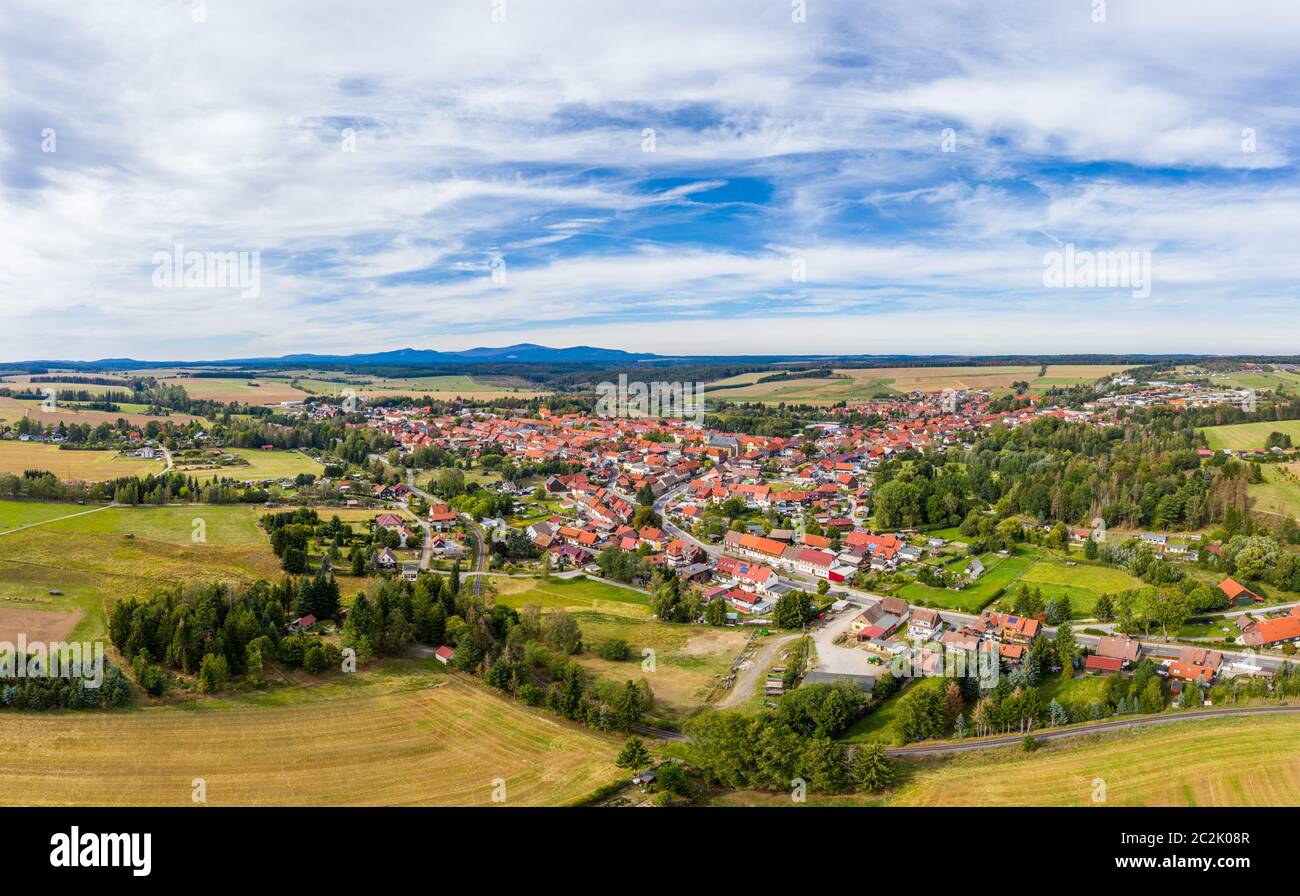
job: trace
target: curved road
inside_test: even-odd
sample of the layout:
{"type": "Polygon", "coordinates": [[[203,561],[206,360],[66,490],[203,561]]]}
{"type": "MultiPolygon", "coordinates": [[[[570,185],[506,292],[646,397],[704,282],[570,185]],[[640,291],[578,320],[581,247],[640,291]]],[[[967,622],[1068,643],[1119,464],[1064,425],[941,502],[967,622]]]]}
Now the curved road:
{"type": "MultiPolygon", "coordinates": [[[[1300,705],[1234,707],[1176,712],[1164,715],[1112,720],[1070,728],[1052,729],[1041,729],[1031,732],[1037,741],[1054,741],[1120,730],[1219,718],[1259,715],[1292,714],[1300,712],[1300,705]]],[[[935,744],[923,744],[886,748],[887,754],[894,757],[927,756],[953,754],[1021,745],[1024,734],[1013,734],[935,744]]],[[[636,733],[671,741],[690,742],[689,735],[637,724],[633,729],[636,733]]]]}
{"type": "MultiPolygon", "coordinates": [[[[1252,715],[1288,714],[1300,712],[1300,705],[1279,705],[1181,711],[1163,715],[1126,719],[1118,719],[1071,728],[1041,729],[1031,732],[1038,741],[1058,740],[1124,729],[1227,717],[1252,715]]],[[[900,757],[951,754],[1018,745],[1023,742],[1024,734],[996,736],[975,740],[937,744],[919,744],[914,746],[894,747],[887,749],[888,755],[900,757]]]]}

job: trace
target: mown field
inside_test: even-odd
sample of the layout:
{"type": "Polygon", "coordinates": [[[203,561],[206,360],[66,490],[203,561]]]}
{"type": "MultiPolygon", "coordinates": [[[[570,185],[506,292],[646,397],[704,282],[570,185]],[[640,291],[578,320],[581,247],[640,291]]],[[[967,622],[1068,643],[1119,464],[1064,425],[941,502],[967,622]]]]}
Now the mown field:
{"type": "Polygon", "coordinates": [[[46,470],[65,480],[101,481],[152,472],[161,472],[165,465],[161,459],[149,460],[121,457],[117,451],[97,451],[63,450],[55,445],[3,439],[0,443],[0,472],[20,474],[27,470],[46,470]]]}
{"type": "Polygon", "coordinates": [[[671,625],[652,620],[647,595],[592,580],[556,580],[546,583],[534,580],[494,579],[494,586],[500,590],[496,600],[517,608],[533,602],[548,610],[564,609],[573,615],[583,633],[586,650],[573,658],[592,676],[618,683],[645,677],[656,697],[655,715],[680,718],[701,704],[741,650],[747,635],[737,628],[671,625]],[[632,651],[628,661],[603,660],[596,651],[604,641],[617,638],[627,641],[632,651]]]}
{"type": "Polygon", "coordinates": [[[313,378],[309,375],[296,381],[300,387],[312,393],[332,395],[345,394],[345,390],[351,389],[362,399],[398,396],[429,397],[435,399],[469,398],[486,399],[509,397],[525,398],[548,394],[531,387],[528,383],[503,377],[483,380],[465,375],[449,375],[418,377],[387,378],[375,376],[365,377],[349,376],[349,382],[340,382],[324,378],[313,378]],[[365,380],[364,384],[358,383],[353,380],[365,380]]]}
{"type": "Polygon", "coordinates": [[[254,448],[224,448],[222,453],[246,459],[247,464],[212,465],[216,458],[176,458],[178,471],[192,473],[201,480],[206,480],[215,475],[240,480],[251,480],[292,478],[303,472],[321,476],[324,470],[323,465],[299,451],[270,451],[254,448]]]}
{"type": "Polygon", "coordinates": [[[1143,582],[1119,569],[1079,562],[1076,566],[1070,567],[1055,558],[1033,564],[1017,581],[1017,589],[1021,582],[1040,591],[1045,601],[1065,596],[1069,598],[1074,615],[1082,617],[1089,615],[1102,594],[1114,595],[1122,591],[1142,587],[1143,582]]]}
{"type": "Polygon", "coordinates": [[[620,741],[577,727],[434,669],[431,661],[407,661],[321,685],[269,692],[263,697],[234,698],[116,712],[41,713],[4,711],[0,735],[0,805],[192,805],[193,780],[203,778],[208,805],[493,805],[495,782],[504,780],[504,805],[554,805],[574,802],[625,774],[612,764],[620,741]]]}
{"type": "Polygon", "coordinates": [[[1251,450],[1264,447],[1269,434],[1276,431],[1289,435],[1295,444],[1300,445],[1300,420],[1283,420],[1285,421],[1246,423],[1209,427],[1203,427],[1197,430],[1205,435],[1208,446],[1212,449],[1251,450]]]}
{"type": "Polygon", "coordinates": [[[1264,483],[1248,485],[1248,494],[1254,510],[1280,516],[1290,515],[1300,517],[1300,462],[1275,465],[1263,465],[1264,483]]]}
{"type": "Polygon", "coordinates": [[[124,596],[148,596],[161,589],[192,582],[276,580],[283,574],[266,538],[256,524],[259,509],[245,505],[226,506],[196,505],[157,507],[88,507],[70,504],[0,501],[0,607],[47,608],[84,613],[74,633],[97,636],[103,633],[105,609],[124,596]],[[59,589],[64,595],[51,598],[48,589],[59,589]],[[39,524],[24,530],[17,525],[39,524]]]}
{"type": "Polygon", "coordinates": [[[1224,386],[1232,388],[1247,388],[1259,390],[1294,390],[1300,387],[1300,375],[1287,370],[1274,370],[1270,371],[1244,371],[1228,374],[1217,374],[1209,377],[1216,386],[1224,386]]]}
{"type": "MultiPolygon", "coordinates": [[[[971,753],[947,759],[900,763],[897,785],[886,794],[873,796],[809,797],[809,805],[990,806],[1293,806],[1300,802],[1300,720],[1292,715],[1190,722],[1045,744],[1032,754],[1015,747],[971,753]],[[1099,782],[1104,784],[1104,801],[1094,802],[1099,782]]],[[[713,802],[724,805],[792,805],[788,794],[742,793],[719,795],[713,802]]]]}
{"type": "Polygon", "coordinates": [[[258,405],[277,404],[284,401],[297,401],[307,397],[307,393],[291,386],[288,382],[272,378],[260,378],[235,375],[229,378],[187,376],[183,374],[159,379],[165,385],[180,385],[190,397],[227,403],[234,401],[244,404],[258,405]]]}
{"type": "Polygon", "coordinates": [[[1052,365],[1041,378],[1037,366],[851,368],[837,368],[835,377],[806,377],[763,383],[755,382],[763,376],[781,371],[752,372],[709,383],[710,396],[724,400],[825,404],[846,400],[863,400],[882,395],[904,394],[916,391],[935,392],[951,389],[966,390],[986,389],[996,395],[1009,393],[1013,382],[1022,381],[1029,383],[1031,391],[1039,392],[1051,387],[1083,384],[1125,369],[1114,365],[1052,365]]]}
{"type": "Polygon", "coordinates": [[[25,417],[46,426],[56,426],[61,422],[68,425],[74,424],[96,426],[102,424],[115,425],[120,418],[141,426],[153,421],[163,424],[172,423],[181,425],[201,418],[177,412],[164,415],[153,415],[144,412],[148,409],[141,405],[123,404],[120,410],[115,412],[81,409],[66,405],[59,405],[53,410],[44,410],[39,400],[20,400],[10,397],[0,397],[0,422],[15,423],[25,417]]]}

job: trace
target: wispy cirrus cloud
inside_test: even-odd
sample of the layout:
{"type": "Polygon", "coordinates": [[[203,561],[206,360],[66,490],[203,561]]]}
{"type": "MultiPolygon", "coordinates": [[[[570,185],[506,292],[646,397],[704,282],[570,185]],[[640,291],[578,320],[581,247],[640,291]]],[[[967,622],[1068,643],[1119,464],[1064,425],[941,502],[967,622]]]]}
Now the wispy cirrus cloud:
{"type": "Polygon", "coordinates": [[[397,2],[364,11],[312,2],[208,2],[197,22],[189,2],[125,5],[18,1],[0,38],[0,357],[206,357],[391,348],[397,343],[449,348],[522,339],[680,352],[1144,350],[1289,351],[1298,270],[1285,223],[1300,215],[1293,41],[1300,15],[1293,2],[1256,2],[1250,16],[1227,16],[1211,2],[1109,3],[1105,22],[1093,21],[1092,4],[810,3],[804,24],[781,1],[669,2],[627,9],[592,0],[508,0],[500,23],[489,0],[449,4],[397,2]],[[1042,253],[1064,244],[1152,252],[1155,285],[1148,300],[1100,289],[1056,294],[1042,287],[1042,253]],[[180,243],[195,249],[261,252],[263,285],[255,302],[221,290],[157,291],[150,282],[152,255],[180,243]]]}

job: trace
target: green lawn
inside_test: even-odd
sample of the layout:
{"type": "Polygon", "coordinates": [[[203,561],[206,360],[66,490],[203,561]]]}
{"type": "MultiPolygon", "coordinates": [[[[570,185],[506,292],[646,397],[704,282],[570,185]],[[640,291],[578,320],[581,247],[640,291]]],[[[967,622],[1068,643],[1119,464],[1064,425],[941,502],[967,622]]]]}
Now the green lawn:
{"type": "Polygon", "coordinates": [[[906,688],[901,689],[885,701],[873,712],[854,723],[842,739],[852,743],[861,743],[875,741],[894,743],[895,730],[894,726],[898,703],[902,695],[914,689],[944,689],[950,679],[936,676],[919,679],[906,688]]]}
{"type": "Polygon", "coordinates": [[[976,582],[960,591],[954,591],[913,582],[902,587],[895,593],[913,603],[925,602],[936,607],[943,607],[969,613],[976,613],[997,597],[1000,591],[1008,588],[1022,576],[1035,562],[1036,557],[1025,554],[1016,554],[1005,559],[999,558],[993,553],[980,556],[987,570],[976,582]]]}
{"type": "Polygon", "coordinates": [[[1248,494],[1251,500],[1253,510],[1280,516],[1300,516],[1300,464],[1267,464],[1262,466],[1264,482],[1248,486],[1248,494]]]}
{"type": "Polygon", "coordinates": [[[1118,569],[1097,565],[1090,565],[1077,561],[1077,565],[1072,567],[1066,566],[1064,561],[1053,557],[1036,563],[1020,577],[1019,582],[1041,590],[1044,601],[1065,596],[1069,598],[1074,616],[1081,618],[1090,615],[1096,602],[1103,593],[1115,594],[1121,591],[1142,587],[1143,582],[1118,569]]]}
{"type": "Polygon", "coordinates": [[[1280,432],[1290,435],[1294,443],[1300,444],[1300,420],[1284,420],[1284,421],[1248,423],[1209,427],[1202,427],[1198,431],[1205,434],[1209,447],[1216,450],[1221,449],[1244,450],[1264,448],[1266,439],[1271,432],[1280,432]]]}
{"type": "Polygon", "coordinates": [[[638,609],[637,615],[649,615],[649,596],[646,592],[629,589],[586,578],[564,579],[552,578],[549,582],[525,579],[497,579],[493,583],[498,590],[497,601],[513,607],[521,607],[528,604],[539,604],[543,609],[564,608],[575,610],[591,609],[596,610],[607,604],[632,605],[638,609]]]}
{"type": "Polygon", "coordinates": [[[65,516],[94,509],[94,505],[80,505],[63,503],[11,500],[0,500],[0,533],[24,526],[43,522],[65,516]]]}
{"type": "Polygon", "coordinates": [[[1107,689],[1107,678],[1103,676],[1092,676],[1078,673],[1068,680],[1058,674],[1046,677],[1040,684],[1041,693],[1044,706],[1054,698],[1067,707],[1072,704],[1081,704],[1086,706],[1094,701],[1100,701],[1105,697],[1107,689]]]}

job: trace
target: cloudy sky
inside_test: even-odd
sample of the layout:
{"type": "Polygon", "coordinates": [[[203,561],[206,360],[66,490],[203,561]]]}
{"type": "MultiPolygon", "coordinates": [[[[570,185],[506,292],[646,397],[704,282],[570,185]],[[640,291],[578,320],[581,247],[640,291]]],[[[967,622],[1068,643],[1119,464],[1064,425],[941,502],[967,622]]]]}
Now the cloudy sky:
{"type": "Polygon", "coordinates": [[[1199,0],[1000,2],[776,0],[421,0],[364,4],[251,0],[7,0],[0,24],[0,360],[111,357],[178,359],[509,344],[594,345],[666,353],[1297,352],[1300,92],[1300,2],[1257,0],[1237,9],[1199,0]],[[1046,286],[1045,256],[1065,251],[1150,253],[1150,295],[1123,284],[1095,288],[1046,286]],[[159,285],[159,258],[181,244],[186,251],[259,253],[257,292],[159,285]]]}

